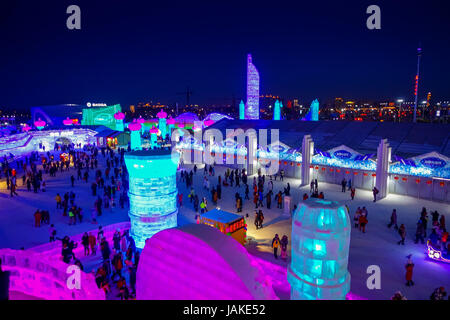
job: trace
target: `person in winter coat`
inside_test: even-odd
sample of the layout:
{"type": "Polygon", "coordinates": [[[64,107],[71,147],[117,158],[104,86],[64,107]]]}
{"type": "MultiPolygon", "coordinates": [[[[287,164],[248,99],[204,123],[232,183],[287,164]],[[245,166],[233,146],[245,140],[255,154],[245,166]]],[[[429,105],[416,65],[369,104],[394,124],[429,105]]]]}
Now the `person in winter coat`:
{"type": "Polygon", "coordinates": [[[354,220],[355,228],[359,228],[359,220],[361,216],[361,210],[359,206],[356,211],[354,216],[354,220]]]}
{"type": "Polygon", "coordinates": [[[91,254],[94,255],[96,255],[96,248],[97,250],[96,243],[96,238],[91,232],[89,235],[89,245],[91,250],[91,254]]]}
{"type": "Polygon", "coordinates": [[[391,300],[407,300],[405,296],[399,291],[397,291],[391,298],[391,300]]]}
{"type": "Polygon", "coordinates": [[[114,234],[113,237],[113,246],[116,251],[120,252],[120,242],[121,238],[120,231],[121,230],[117,229],[114,234]]]}
{"type": "Polygon", "coordinates": [[[288,237],[285,235],[284,235],[281,240],[281,258],[285,260],[287,259],[287,255],[288,237]]]}
{"type": "Polygon", "coordinates": [[[85,232],[82,237],[81,241],[84,248],[84,255],[87,256],[90,254],[89,249],[89,236],[87,232],[85,232]]]}
{"type": "Polygon", "coordinates": [[[430,297],[430,300],[445,300],[443,299],[447,296],[447,292],[446,292],[444,287],[438,287],[440,288],[436,288],[430,297]]]}
{"type": "Polygon", "coordinates": [[[276,234],[272,241],[272,246],[274,254],[275,259],[278,259],[278,257],[277,253],[278,249],[280,246],[280,240],[278,234],[276,234]]]}
{"type": "Polygon", "coordinates": [[[424,236],[424,225],[421,218],[417,223],[416,234],[415,243],[416,245],[419,241],[420,240],[423,245],[425,243],[424,236]]]}
{"type": "Polygon", "coordinates": [[[406,229],[404,225],[405,224],[401,224],[400,228],[398,230],[399,236],[400,234],[401,239],[402,240],[398,241],[398,245],[403,244],[401,245],[405,245],[406,233],[406,229]]]}
{"type": "Polygon", "coordinates": [[[264,215],[261,209],[260,211],[259,209],[258,214],[259,228],[263,228],[264,215]]]}
{"type": "Polygon", "coordinates": [[[397,221],[397,214],[396,209],[393,209],[393,211],[391,215],[390,222],[388,225],[388,228],[390,228],[394,225],[395,230],[399,229],[398,228],[397,221]]]}
{"type": "Polygon", "coordinates": [[[260,219],[259,214],[255,209],[255,218],[254,222],[256,230],[257,229],[259,229],[259,217],[260,219]]]}
{"type": "Polygon", "coordinates": [[[373,191],[372,189],[374,199],[373,202],[376,202],[376,198],[379,192],[379,190],[375,187],[374,186],[373,191]]]}
{"type": "Polygon", "coordinates": [[[100,244],[103,261],[106,261],[110,259],[110,255],[111,253],[108,242],[107,242],[105,238],[102,238],[101,242],[100,244]]]}
{"type": "Polygon", "coordinates": [[[366,216],[365,215],[361,215],[359,218],[359,222],[360,232],[361,230],[364,234],[365,232],[365,228],[368,222],[368,220],[366,216]]]}
{"type": "Polygon", "coordinates": [[[408,260],[407,263],[405,266],[406,272],[406,276],[405,276],[407,283],[406,281],[406,286],[413,286],[414,284],[413,280],[412,282],[414,264],[413,264],[411,259],[411,255],[409,255],[407,256],[408,260]]]}

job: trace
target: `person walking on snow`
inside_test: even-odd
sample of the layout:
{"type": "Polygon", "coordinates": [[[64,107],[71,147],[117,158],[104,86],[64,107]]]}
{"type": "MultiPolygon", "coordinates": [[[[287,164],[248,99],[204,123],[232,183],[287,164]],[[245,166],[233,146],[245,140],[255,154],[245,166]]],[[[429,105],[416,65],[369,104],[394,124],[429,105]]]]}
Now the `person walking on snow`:
{"type": "Polygon", "coordinates": [[[413,280],[412,282],[414,264],[413,263],[411,259],[412,255],[411,254],[407,256],[408,260],[406,265],[405,266],[406,272],[406,276],[405,276],[407,283],[406,281],[406,286],[413,286],[414,284],[413,280]]]}
{"type": "Polygon", "coordinates": [[[399,242],[398,240],[398,245],[403,244],[401,245],[405,245],[406,233],[406,229],[404,225],[405,224],[401,224],[400,228],[398,230],[399,235],[401,236],[401,240],[399,242]]]}
{"type": "Polygon", "coordinates": [[[278,234],[276,234],[272,241],[272,246],[274,254],[275,259],[278,259],[278,255],[277,254],[278,248],[280,245],[280,240],[278,234]]]}
{"type": "Polygon", "coordinates": [[[397,216],[396,209],[393,209],[393,211],[391,215],[390,222],[388,225],[388,228],[390,228],[394,225],[395,230],[398,230],[397,220],[397,216]]]}

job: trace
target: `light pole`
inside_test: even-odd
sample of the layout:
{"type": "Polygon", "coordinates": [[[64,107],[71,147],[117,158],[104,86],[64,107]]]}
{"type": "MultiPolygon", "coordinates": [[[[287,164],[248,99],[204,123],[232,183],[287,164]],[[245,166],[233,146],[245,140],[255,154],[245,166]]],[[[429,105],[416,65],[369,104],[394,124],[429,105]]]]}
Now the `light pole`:
{"type": "Polygon", "coordinates": [[[399,104],[399,109],[398,120],[400,123],[401,118],[402,108],[402,103],[405,101],[402,99],[398,99],[397,101],[399,104]]]}
{"type": "Polygon", "coordinates": [[[416,123],[416,116],[418,100],[418,91],[419,83],[420,65],[420,59],[422,54],[422,50],[423,49],[419,48],[417,50],[418,59],[417,66],[417,72],[415,80],[415,101],[413,118],[413,122],[416,123]]]}

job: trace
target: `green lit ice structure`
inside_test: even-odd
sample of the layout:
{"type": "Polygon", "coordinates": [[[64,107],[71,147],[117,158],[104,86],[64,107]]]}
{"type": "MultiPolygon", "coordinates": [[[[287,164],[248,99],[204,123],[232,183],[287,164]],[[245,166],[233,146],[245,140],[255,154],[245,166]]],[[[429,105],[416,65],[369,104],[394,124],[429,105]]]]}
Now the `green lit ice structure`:
{"type": "Polygon", "coordinates": [[[291,264],[288,268],[288,280],[291,286],[291,300],[344,300],[350,289],[350,274],[348,270],[348,263],[351,227],[350,220],[345,207],[334,201],[328,201],[317,199],[309,199],[301,203],[299,207],[294,213],[292,227],[292,255],[291,264]]]}

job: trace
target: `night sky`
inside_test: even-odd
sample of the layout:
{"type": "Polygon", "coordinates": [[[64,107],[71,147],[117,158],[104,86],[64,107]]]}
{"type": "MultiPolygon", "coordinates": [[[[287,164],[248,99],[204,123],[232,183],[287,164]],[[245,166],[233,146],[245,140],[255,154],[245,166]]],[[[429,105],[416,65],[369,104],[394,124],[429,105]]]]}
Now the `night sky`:
{"type": "Polygon", "coordinates": [[[64,1],[37,1],[5,0],[0,3],[0,37],[2,45],[0,52],[0,107],[28,108],[32,106],[68,103],[84,104],[90,102],[120,103],[124,106],[142,101],[160,101],[164,103],[185,102],[185,97],[176,93],[185,91],[188,85],[193,92],[191,102],[199,104],[230,103],[233,96],[238,100],[245,98],[245,82],[246,54],[251,53],[261,76],[261,92],[289,98],[297,97],[302,101],[310,101],[316,97],[323,101],[338,96],[347,99],[412,99],[416,64],[416,49],[420,42],[424,51],[421,72],[420,99],[424,99],[426,92],[431,91],[436,99],[450,98],[450,14],[443,1],[311,1],[178,1],[64,1]],[[74,3],[81,7],[81,30],[67,30],[66,25],[66,7],[74,3]],[[367,30],[366,25],[366,7],[374,3],[381,7],[381,30],[367,30]]]}

